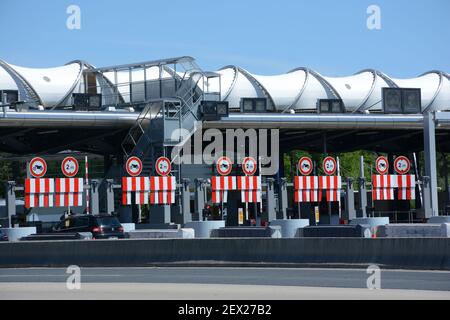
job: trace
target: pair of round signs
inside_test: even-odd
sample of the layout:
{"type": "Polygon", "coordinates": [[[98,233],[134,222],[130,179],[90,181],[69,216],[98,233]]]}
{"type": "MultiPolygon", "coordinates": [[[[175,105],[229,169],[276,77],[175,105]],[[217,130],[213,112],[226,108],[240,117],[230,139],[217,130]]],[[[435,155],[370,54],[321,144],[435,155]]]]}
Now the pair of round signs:
{"type": "MultiPolygon", "coordinates": [[[[313,163],[310,157],[301,157],[298,162],[298,168],[299,172],[303,175],[310,175],[313,170],[313,163]]],[[[323,167],[324,173],[328,175],[332,175],[336,172],[337,168],[337,164],[335,159],[330,156],[328,156],[324,158],[323,163],[323,167]]]]}
{"type": "MultiPolygon", "coordinates": [[[[232,164],[230,158],[225,156],[221,156],[217,161],[216,164],[217,172],[221,175],[227,175],[231,172],[232,168],[232,164]]],[[[252,175],[256,173],[257,168],[257,164],[256,160],[252,157],[245,157],[243,160],[242,164],[242,168],[243,172],[247,175],[252,175]]]]}
{"type": "MultiPolygon", "coordinates": [[[[34,157],[29,164],[29,171],[32,176],[36,178],[41,178],[45,175],[47,170],[47,166],[46,162],[43,158],[39,157],[34,157]]],[[[64,158],[61,164],[61,170],[66,177],[74,177],[78,173],[79,167],[78,161],[73,157],[68,157],[64,158]]]]}
{"type": "MultiPolygon", "coordinates": [[[[411,166],[410,161],[407,157],[403,156],[400,156],[395,159],[394,164],[394,170],[399,174],[405,174],[409,172],[411,166]]],[[[383,156],[381,156],[376,159],[376,168],[377,172],[381,175],[383,175],[387,173],[389,168],[389,163],[387,158],[383,156]]]]}
{"type": "MultiPolygon", "coordinates": [[[[141,160],[137,157],[133,156],[126,161],[126,170],[129,175],[135,177],[140,175],[143,169],[143,165],[141,160]]],[[[156,162],[156,167],[155,169],[158,174],[162,176],[167,176],[171,171],[171,164],[170,160],[166,157],[159,157],[156,162]]]]}

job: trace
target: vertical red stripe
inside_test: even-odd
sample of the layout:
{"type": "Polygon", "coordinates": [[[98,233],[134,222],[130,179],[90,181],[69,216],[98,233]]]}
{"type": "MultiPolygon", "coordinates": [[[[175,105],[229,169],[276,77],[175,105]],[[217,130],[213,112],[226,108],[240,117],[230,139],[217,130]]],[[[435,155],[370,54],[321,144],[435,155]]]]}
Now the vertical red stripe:
{"type": "Polygon", "coordinates": [[[127,181],[127,177],[122,177],[122,191],[124,191],[128,190],[127,181]]]}
{"type": "Polygon", "coordinates": [[[25,206],[26,208],[30,208],[30,194],[26,194],[25,197],[25,206]]]}
{"type": "Polygon", "coordinates": [[[25,179],[25,193],[29,193],[30,191],[30,179],[26,178],[28,179],[25,179]]]}
{"type": "Polygon", "coordinates": [[[78,193],[79,191],[79,180],[80,179],[76,178],[74,180],[74,192],[78,193]]]}
{"type": "Polygon", "coordinates": [[[131,182],[131,189],[132,191],[136,191],[136,181],[135,177],[132,177],[131,180],[132,184],[131,182]]]}
{"type": "Polygon", "coordinates": [[[122,191],[122,203],[123,205],[127,205],[127,193],[124,191],[122,191]]]}
{"type": "Polygon", "coordinates": [[[43,185],[44,189],[43,191],[44,193],[48,193],[49,191],[49,180],[48,178],[44,178],[43,181],[43,185]]]}
{"type": "Polygon", "coordinates": [[[41,192],[40,187],[40,179],[35,179],[35,191],[36,193],[40,193],[41,192]]]}

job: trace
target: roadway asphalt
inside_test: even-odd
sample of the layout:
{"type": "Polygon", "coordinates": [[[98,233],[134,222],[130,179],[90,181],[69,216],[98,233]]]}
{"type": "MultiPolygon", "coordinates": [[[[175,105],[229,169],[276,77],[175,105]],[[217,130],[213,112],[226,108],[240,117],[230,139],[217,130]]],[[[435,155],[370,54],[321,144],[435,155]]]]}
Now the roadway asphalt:
{"type": "Polygon", "coordinates": [[[368,290],[366,284],[368,276],[365,269],[253,268],[242,268],[198,267],[192,268],[178,267],[152,268],[81,268],[81,290],[68,290],[65,284],[69,275],[64,268],[42,268],[0,269],[0,299],[93,299],[97,298],[110,299],[245,299],[396,299],[450,299],[450,272],[438,271],[381,270],[381,290],[368,290]]]}

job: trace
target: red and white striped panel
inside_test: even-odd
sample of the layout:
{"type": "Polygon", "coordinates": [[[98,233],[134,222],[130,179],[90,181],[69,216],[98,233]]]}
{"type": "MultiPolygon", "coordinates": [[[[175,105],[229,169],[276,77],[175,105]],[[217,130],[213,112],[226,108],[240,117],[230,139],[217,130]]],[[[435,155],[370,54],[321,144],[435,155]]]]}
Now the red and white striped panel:
{"type": "Polygon", "coordinates": [[[241,193],[241,198],[242,202],[249,203],[251,203],[262,202],[261,198],[262,200],[261,190],[242,190],[241,193]]]}
{"type": "Polygon", "coordinates": [[[54,193],[55,189],[55,185],[54,180],[53,178],[28,178],[26,179],[25,180],[25,193],[38,194],[54,193]]]}
{"type": "Polygon", "coordinates": [[[297,190],[305,190],[303,189],[310,190],[319,189],[319,177],[317,176],[295,176],[294,179],[294,189],[297,190]]]}
{"type": "Polygon", "coordinates": [[[154,191],[150,192],[150,204],[171,204],[175,203],[175,191],[154,191]]]}
{"type": "Polygon", "coordinates": [[[153,191],[171,191],[176,190],[176,180],[175,176],[164,176],[166,177],[160,176],[151,176],[150,178],[149,176],[150,184],[150,190],[153,191]]]}
{"type": "Polygon", "coordinates": [[[237,186],[238,190],[261,190],[261,176],[238,176],[237,179],[237,186]]]}
{"type": "Polygon", "coordinates": [[[373,188],[394,188],[398,186],[398,182],[397,175],[373,175],[372,178],[372,184],[373,188]]]}
{"type": "Polygon", "coordinates": [[[415,200],[415,187],[411,188],[398,188],[398,200],[415,200]]]}
{"type": "Polygon", "coordinates": [[[392,188],[373,188],[372,191],[372,196],[373,200],[394,200],[394,189],[392,188]]]}
{"type": "Polygon", "coordinates": [[[320,201],[320,197],[321,193],[317,189],[315,190],[311,190],[304,189],[300,190],[295,190],[294,195],[294,201],[297,202],[316,202],[320,201]]]}
{"type": "Polygon", "coordinates": [[[340,189],[328,189],[325,191],[326,195],[326,201],[330,202],[333,201],[340,201],[340,189]]]}
{"type": "Polygon", "coordinates": [[[82,192],[74,193],[70,192],[67,192],[63,193],[57,193],[55,194],[55,198],[54,205],[57,207],[66,207],[70,206],[73,207],[77,206],[81,206],[84,204],[82,200],[82,196],[83,194],[82,192]]]}
{"type": "Polygon", "coordinates": [[[58,193],[78,193],[83,192],[83,185],[84,179],[82,178],[56,178],[55,181],[55,192],[58,193]]]}
{"type": "Polygon", "coordinates": [[[333,190],[337,189],[341,189],[341,176],[319,176],[319,189],[333,189],[333,190]]]}
{"type": "Polygon", "coordinates": [[[415,188],[415,175],[397,175],[397,184],[398,188],[415,188]]]}
{"type": "Polygon", "coordinates": [[[123,192],[134,191],[150,191],[150,182],[149,177],[123,177],[122,180],[122,190],[123,192]]]}
{"type": "Polygon", "coordinates": [[[227,197],[228,191],[224,190],[223,191],[219,190],[212,190],[212,203],[222,203],[222,202],[226,203],[227,201],[227,197]]]}
{"type": "Polygon", "coordinates": [[[211,182],[211,186],[212,190],[236,190],[237,186],[237,181],[236,176],[213,176],[211,182]]]}
{"type": "Polygon", "coordinates": [[[25,196],[25,206],[26,208],[39,207],[53,207],[54,205],[54,201],[53,194],[43,193],[38,193],[40,194],[34,193],[26,193],[25,196]]]}

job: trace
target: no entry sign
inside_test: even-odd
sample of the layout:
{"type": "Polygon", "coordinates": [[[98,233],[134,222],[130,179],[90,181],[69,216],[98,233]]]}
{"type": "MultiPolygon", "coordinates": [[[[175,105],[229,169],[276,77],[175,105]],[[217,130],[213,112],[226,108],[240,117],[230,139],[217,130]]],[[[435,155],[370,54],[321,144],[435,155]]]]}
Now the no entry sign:
{"type": "Polygon", "coordinates": [[[73,177],[78,173],[79,167],[78,161],[73,157],[65,157],[61,164],[61,169],[63,174],[67,177],[73,177]]]}
{"type": "Polygon", "coordinates": [[[386,157],[382,156],[381,156],[376,159],[376,169],[379,174],[382,175],[386,174],[388,172],[389,166],[388,160],[386,157]]]}
{"type": "Polygon", "coordinates": [[[400,156],[396,158],[394,162],[394,170],[399,174],[405,174],[409,172],[410,168],[410,162],[408,158],[404,156],[400,156]]]}
{"type": "Polygon", "coordinates": [[[303,175],[308,175],[312,172],[313,168],[313,163],[310,157],[302,157],[301,159],[300,157],[298,164],[298,168],[299,172],[303,175]]]}
{"type": "Polygon", "coordinates": [[[159,175],[163,176],[167,176],[171,171],[171,165],[170,160],[166,157],[159,157],[156,162],[156,171],[159,175]]]}
{"type": "Polygon", "coordinates": [[[336,172],[337,166],[336,161],[333,157],[329,156],[328,156],[324,158],[323,163],[323,169],[325,174],[328,175],[332,175],[336,172]]]}
{"type": "Polygon", "coordinates": [[[216,163],[217,172],[221,175],[227,175],[231,172],[232,168],[231,160],[228,157],[224,156],[218,159],[216,163]]]}
{"type": "Polygon", "coordinates": [[[137,157],[133,156],[129,158],[126,163],[126,170],[129,175],[135,177],[135,176],[139,176],[141,173],[143,168],[142,161],[137,157]]]}
{"type": "Polygon", "coordinates": [[[252,157],[247,157],[245,158],[244,159],[242,165],[243,172],[247,175],[252,175],[256,172],[257,168],[257,164],[255,159],[252,157]]]}
{"type": "Polygon", "coordinates": [[[44,176],[47,170],[47,165],[45,161],[45,160],[40,157],[36,157],[32,159],[29,164],[29,171],[32,176],[36,178],[40,178],[44,176]]]}

